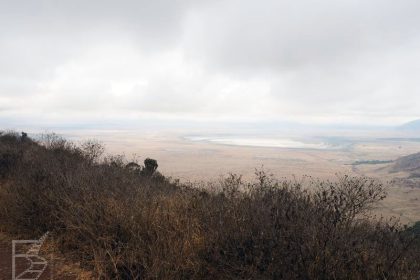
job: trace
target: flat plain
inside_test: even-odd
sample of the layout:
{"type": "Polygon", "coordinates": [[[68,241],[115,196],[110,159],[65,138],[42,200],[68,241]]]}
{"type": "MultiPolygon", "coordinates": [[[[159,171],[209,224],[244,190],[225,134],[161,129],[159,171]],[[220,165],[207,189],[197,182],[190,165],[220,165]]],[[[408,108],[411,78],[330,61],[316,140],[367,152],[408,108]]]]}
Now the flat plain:
{"type": "Polygon", "coordinates": [[[312,178],[317,179],[335,181],[338,176],[347,174],[365,176],[377,179],[386,185],[388,189],[388,197],[378,205],[374,211],[378,215],[386,218],[395,217],[404,223],[411,223],[420,219],[420,181],[410,184],[406,184],[407,173],[390,171],[393,161],[403,156],[420,152],[420,141],[416,139],[355,138],[347,139],[333,139],[336,146],[321,149],[272,147],[241,145],[235,145],[211,141],[204,137],[197,140],[174,134],[150,134],[140,135],[136,132],[113,133],[109,132],[105,133],[101,132],[87,136],[73,135],[76,139],[89,138],[94,138],[105,144],[107,151],[113,154],[123,154],[129,159],[141,161],[147,157],[153,158],[158,161],[160,171],[164,174],[185,182],[206,181],[214,181],[229,173],[241,174],[247,180],[252,180],[255,170],[262,168],[277,178],[281,179],[296,180],[304,182],[312,178]]]}

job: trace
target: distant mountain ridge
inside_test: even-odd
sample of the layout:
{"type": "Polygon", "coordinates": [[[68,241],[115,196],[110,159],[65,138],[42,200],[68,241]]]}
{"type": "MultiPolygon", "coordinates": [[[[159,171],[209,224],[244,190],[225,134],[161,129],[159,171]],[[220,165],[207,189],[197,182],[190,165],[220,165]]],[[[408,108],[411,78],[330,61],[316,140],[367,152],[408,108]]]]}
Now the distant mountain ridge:
{"type": "Polygon", "coordinates": [[[420,119],[418,119],[404,124],[399,127],[399,129],[405,130],[420,131],[420,119]]]}
{"type": "Polygon", "coordinates": [[[420,153],[417,153],[413,154],[398,158],[395,162],[393,166],[393,171],[400,172],[400,171],[407,172],[416,173],[420,172],[420,153]]]}

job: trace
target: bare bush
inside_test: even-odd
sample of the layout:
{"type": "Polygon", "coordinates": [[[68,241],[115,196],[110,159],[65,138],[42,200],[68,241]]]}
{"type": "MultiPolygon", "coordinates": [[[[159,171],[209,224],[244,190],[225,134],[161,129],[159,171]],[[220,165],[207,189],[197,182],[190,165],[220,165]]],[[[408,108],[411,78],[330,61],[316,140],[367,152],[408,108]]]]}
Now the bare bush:
{"type": "Polygon", "coordinates": [[[142,167],[136,163],[130,163],[122,156],[102,156],[103,148],[95,141],[78,146],[52,134],[37,142],[17,134],[3,133],[0,137],[0,229],[30,237],[36,233],[51,232],[58,241],[59,247],[67,256],[80,262],[82,266],[94,271],[97,279],[416,279],[420,272],[420,245],[417,227],[406,229],[393,220],[376,220],[369,216],[370,207],[385,197],[383,184],[367,178],[344,176],[333,182],[310,181],[306,186],[299,182],[277,180],[263,171],[256,171],[256,182],[244,182],[241,176],[230,174],[211,191],[167,179],[157,171],[157,161],[150,160],[142,167]]]}

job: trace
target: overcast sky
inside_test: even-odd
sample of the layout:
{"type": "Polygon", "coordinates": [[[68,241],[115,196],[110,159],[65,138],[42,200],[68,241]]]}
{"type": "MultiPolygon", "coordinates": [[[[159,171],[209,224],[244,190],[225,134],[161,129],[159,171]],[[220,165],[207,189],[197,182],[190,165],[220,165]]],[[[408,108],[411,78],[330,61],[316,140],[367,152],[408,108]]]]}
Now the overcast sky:
{"type": "Polygon", "coordinates": [[[26,0],[0,0],[0,118],[3,124],[21,126],[26,124],[57,125],[120,121],[165,120],[288,121],[312,123],[396,124],[420,117],[420,0],[323,0],[266,1],[234,0],[179,1],[175,0],[114,0],[26,0]]]}

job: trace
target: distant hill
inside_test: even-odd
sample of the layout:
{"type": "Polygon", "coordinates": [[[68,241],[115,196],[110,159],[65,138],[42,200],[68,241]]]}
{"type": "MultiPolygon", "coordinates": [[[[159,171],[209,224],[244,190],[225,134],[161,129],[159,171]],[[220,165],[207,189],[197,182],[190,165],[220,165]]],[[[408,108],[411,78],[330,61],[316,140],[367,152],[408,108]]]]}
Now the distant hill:
{"type": "Polygon", "coordinates": [[[404,130],[419,131],[420,133],[420,119],[418,119],[404,124],[399,127],[399,129],[404,130]]]}
{"type": "Polygon", "coordinates": [[[396,160],[392,168],[394,172],[401,172],[401,171],[405,172],[416,173],[420,173],[420,153],[416,153],[410,155],[399,158],[396,160]]]}

